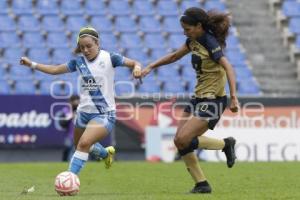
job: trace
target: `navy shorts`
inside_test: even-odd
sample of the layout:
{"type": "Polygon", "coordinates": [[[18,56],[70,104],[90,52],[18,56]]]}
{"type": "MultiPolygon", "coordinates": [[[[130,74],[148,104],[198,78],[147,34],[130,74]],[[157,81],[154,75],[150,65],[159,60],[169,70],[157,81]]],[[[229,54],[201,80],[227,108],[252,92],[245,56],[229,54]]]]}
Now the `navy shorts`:
{"type": "Polygon", "coordinates": [[[205,120],[208,121],[208,128],[212,130],[213,130],[219,120],[227,105],[227,99],[226,95],[221,97],[216,97],[215,99],[201,98],[193,98],[190,100],[190,104],[185,107],[184,112],[191,113],[195,116],[205,120]]]}
{"type": "Polygon", "coordinates": [[[103,114],[96,113],[92,113],[78,112],[76,116],[75,125],[75,127],[82,128],[86,128],[86,126],[90,121],[94,121],[104,126],[107,130],[109,134],[111,133],[115,125],[116,118],[116,114],[115,111],[111,111],[103,114]]]}

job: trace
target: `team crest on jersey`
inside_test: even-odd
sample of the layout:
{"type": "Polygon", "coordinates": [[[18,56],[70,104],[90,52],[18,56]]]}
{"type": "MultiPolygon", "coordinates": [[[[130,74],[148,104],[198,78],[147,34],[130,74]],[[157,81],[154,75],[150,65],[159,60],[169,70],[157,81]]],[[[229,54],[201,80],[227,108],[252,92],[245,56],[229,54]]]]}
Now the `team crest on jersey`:
{"type": "Polygon", "coordinates": [[[101,61],[100,61],[98,66],[101,68],[105,68],[105,63],[101,61]]]}

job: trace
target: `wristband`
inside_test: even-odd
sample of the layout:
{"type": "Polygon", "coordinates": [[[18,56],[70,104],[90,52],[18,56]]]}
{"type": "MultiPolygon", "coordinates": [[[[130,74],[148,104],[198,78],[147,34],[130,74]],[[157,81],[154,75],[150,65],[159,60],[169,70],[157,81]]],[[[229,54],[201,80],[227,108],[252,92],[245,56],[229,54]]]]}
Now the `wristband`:
{"type": "Polygon", "coordinates": [[[37,63],[35,62],[31,62],[31,67],[32,69],[36,69],[37,65],[37,63]]]}

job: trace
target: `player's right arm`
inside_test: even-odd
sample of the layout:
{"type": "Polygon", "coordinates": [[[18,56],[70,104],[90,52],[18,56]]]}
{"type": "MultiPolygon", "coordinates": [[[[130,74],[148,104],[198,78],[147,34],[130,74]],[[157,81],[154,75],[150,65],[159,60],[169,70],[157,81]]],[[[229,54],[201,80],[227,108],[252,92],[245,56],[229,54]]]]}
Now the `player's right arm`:
{"type": "Polygon", "coordinates": [[[173,52],[164,56],[149,64],[142,72],[142,76],[146,76],[148,74],[154,69],[163,65],[166,65],[175,62],[190,52],[190,51],[185,43],[184,45],[180,47],[180,48],[173,52]]]}
{"type": "Polygon", "coordinates": [[[20,62],[21,65],[24,65],[32,68],[45,73],[54,75],[59,74],[61,74],[69,72],[68,67],[67,69],[67,64],[53,65],[47,65],[39,63],[36,63],[32,61],[27,57],[21,57],[20,62]]]}

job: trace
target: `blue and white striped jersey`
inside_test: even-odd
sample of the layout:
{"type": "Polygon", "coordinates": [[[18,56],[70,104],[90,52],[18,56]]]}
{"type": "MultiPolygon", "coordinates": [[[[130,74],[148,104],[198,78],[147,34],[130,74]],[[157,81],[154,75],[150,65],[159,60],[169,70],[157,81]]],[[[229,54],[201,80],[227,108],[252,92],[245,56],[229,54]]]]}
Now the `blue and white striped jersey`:
{"type": "Polygon", "coordinates": [[[114,69],[116,66],[120,66],[124,65],[124,57],[118,54],[114,53],[110,53],[101,49],[96,59],[90,62],[83,56],[79,56],[75,59],[70,60],[67,64],[67,66],[70,72],[78,71],[81,74],[79,83],[80,85],[80,103],[77,110],[81,112],[92,113],[102,113],[108,111],[112,111],[116,109],[114,97],[114,77],[115,73],[114,69]]]}

